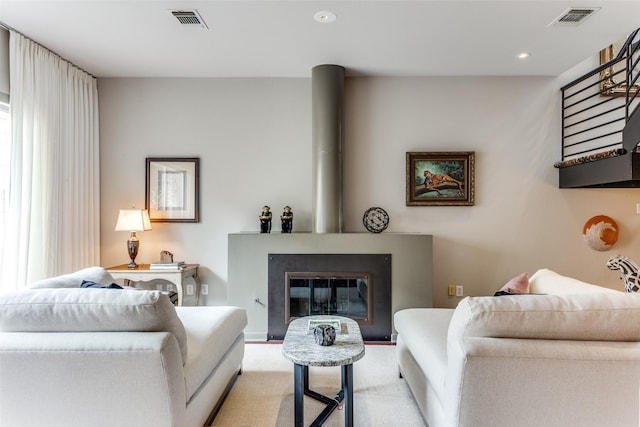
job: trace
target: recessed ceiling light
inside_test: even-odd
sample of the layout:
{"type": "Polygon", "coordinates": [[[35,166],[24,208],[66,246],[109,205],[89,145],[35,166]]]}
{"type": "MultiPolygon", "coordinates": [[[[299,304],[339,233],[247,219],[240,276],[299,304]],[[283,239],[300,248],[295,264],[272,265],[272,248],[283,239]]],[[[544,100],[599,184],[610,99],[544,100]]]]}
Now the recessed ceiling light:
{"type": "Polygon", "coordinates": [[[526,52],[521,52],[523,53],[519,53],[517,56],[518,59],[525,59],[530,57],[531,55],[530,53],[526,52]]]}
{"type": "Polygon", "coordinates": [[[315,12],[314,18],[317,22],[324,23],[330,23],[335,21],[337,17],[334,13],[327,11],[320,11],[316,13],[315,12]]]}

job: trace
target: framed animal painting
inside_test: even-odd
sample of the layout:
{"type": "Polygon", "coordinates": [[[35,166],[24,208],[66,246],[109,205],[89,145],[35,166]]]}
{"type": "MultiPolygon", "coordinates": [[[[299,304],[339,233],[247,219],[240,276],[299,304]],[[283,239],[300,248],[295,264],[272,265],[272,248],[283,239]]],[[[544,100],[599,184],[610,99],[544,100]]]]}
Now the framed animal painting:
{"type": "Polygon", "coordinates": [[[467,206],[474,205],[474,169],[475,165],[474,152],[406,152],[406,206],[437,206],[448,205],[467,206]]]}

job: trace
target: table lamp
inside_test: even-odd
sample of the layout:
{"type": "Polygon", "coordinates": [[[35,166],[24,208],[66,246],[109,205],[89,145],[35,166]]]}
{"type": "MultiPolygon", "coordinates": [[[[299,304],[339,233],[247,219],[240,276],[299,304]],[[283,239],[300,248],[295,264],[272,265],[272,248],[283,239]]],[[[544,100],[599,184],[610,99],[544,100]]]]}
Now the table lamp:
{"type": "Polygon", "coordinates": [[[142,231],[151,230],[151,223],[147,210],[135,209],[120,209],[116,225],[115,231],[130,231],[131,233],[130,237],[127,242],[128,253],[131,260],[127,267],[130,268],[135,268],[138,266],[135,262],[139,247],[139,241],[136,235],[136,231],[142,231]]]}

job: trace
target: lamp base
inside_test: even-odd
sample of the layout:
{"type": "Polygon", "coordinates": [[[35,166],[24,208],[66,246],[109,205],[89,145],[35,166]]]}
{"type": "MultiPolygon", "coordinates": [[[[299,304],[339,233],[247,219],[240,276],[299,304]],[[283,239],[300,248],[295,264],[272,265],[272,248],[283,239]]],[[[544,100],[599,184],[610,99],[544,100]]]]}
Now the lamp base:
{"type": "Polygon", "coordinates": [[[127,242],[128,253],[130,257],[131,261],[127,266],[129,268],[136,268],[137,264],[135,263],[135,259],[137,255],[139,247],[139,241],[137,237],[135,232],[131,232],[131,236],[127,242]]]}

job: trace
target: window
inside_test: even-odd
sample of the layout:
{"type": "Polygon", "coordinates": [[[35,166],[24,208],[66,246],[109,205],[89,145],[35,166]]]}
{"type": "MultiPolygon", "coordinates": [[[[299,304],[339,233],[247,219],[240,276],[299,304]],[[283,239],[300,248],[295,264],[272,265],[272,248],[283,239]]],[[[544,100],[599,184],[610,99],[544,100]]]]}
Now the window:
{"type": "Polygon", "coordinates": [[[0,242],[2,242],[4,235],[4,230],[9,199],[9,187],[10,165],[10,141],[11,137],[9,107],[8,105],[0,102],[0,242]]]}

